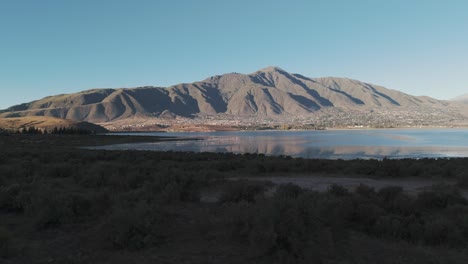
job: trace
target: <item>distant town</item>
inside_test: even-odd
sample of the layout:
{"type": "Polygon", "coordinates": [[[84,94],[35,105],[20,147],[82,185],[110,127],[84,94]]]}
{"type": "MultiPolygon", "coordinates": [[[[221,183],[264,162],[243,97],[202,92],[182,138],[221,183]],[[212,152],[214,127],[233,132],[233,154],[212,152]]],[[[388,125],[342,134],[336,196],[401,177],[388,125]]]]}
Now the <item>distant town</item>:
{"type": "Polygon", "coordinates": [[[277,118],[272,117],[254,116],[235,116],[226,114],[208,115],[198,115],[194,118],[178,117],[174,118],[140,117],[100,124],[112,131],[166,131],[170,132],[181,131],[206,131],[229,130],[264,130],[268,129],[283,130],[295,130],[354,129],[389,128],[453,127],[466,127],[468,124],[468,120],[451,109],[415,108],[410,111],[407,109],[381,109],[355,110],[335,108],[331,108],[324,111],[320,111],[314,114],[302,115],[295,116],[291,115],[282,116],[277,118]]]}

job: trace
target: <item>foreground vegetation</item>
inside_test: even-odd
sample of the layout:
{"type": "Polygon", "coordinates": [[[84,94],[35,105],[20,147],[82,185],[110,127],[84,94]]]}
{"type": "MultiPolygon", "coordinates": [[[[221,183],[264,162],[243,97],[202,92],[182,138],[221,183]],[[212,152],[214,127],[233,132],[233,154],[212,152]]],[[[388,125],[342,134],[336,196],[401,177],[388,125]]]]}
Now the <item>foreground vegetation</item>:
{"type": "Polygon", "coordinates": [[[468,186],[468,159],[377,160],[316,160],[248,154],[244,155],[224,154],[129,151],[98,151],[75,148],[81,146],[159,140],[154,138],[81,135],[14,135],[2,134],[0,140],[0,262],[5,263],[468,263],[468,202],[460,193],[460,189],[468,186]],[[352,191],[336,185],[321,193],[303,189],[292,184],[275,186],[269,182],[241,180],[265,175],[302,175],[315,173],[353,177],[392,178],[417,177],[449,180],[457,185],[438,185],[414,195],[407,194],[398,186],[376,190],[369,186],[362,185],[352,191]]]}

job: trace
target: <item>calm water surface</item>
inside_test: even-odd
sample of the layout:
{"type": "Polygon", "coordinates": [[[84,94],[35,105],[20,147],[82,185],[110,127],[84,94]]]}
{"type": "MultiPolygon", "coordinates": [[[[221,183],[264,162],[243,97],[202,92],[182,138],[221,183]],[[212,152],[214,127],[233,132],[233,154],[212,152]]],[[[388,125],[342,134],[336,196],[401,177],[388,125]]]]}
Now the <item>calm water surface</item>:
{"type": "Polygon", "coordinates": [[[124,144],[99,147],[99,149],[124,150],[128,149],[137,150],[172,151],[213,152],[254,153],[262,153],[268,155],[286,155],[296,157],[333,159],[375,158],[380,159],[387,157],[392,158],[456,157],[468,157],[468,129],[391,129],[387,130],[336,130],[314,131],[245,131],[197,133],[193,132],[167,133],[140,133],[136,134],[126,133],[132,135],[145,135],[188,138],[195,140],[175,141],[167,141],[151,143],[124,144]]]}

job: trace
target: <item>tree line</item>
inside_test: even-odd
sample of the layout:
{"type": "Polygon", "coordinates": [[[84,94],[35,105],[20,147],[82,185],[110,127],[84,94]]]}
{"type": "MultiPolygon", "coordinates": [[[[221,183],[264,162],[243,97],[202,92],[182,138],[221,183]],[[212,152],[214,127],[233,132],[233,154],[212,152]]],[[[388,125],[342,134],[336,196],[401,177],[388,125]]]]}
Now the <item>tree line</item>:
{"type": "Polygon", "coordinates": [[[55,127],[51,130],[37,128],[37,127],[32,126],[30,127],[24,127],[15,132],[21,134],[37,134],[41,135],[50,134],[59,134],[80,135],[86,135],[93,134],[96,132],[91,130],[81,128],[65,127],[55,127]]]}

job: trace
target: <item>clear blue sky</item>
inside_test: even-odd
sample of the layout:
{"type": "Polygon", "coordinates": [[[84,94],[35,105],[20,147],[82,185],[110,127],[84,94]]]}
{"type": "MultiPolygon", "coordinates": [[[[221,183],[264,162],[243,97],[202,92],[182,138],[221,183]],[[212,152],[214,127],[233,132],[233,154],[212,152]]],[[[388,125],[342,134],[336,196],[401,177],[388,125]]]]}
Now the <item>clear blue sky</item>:
{"type": "Polygon", "coordinates": [[[288,71],[312,77],[332,76],[353,78],[416,95],[429,95],[443,100],[468,92],[468,1],[447,0],[443,1],[423,0],[289,0],[36,0],[0,0],[0,109],[53,94],[70,93],[92,88],[131,87],[146,85],[163,86],[200,80],[213,75],[231,72],[249,73],[270,65],[276,65],[288,71]]]}

